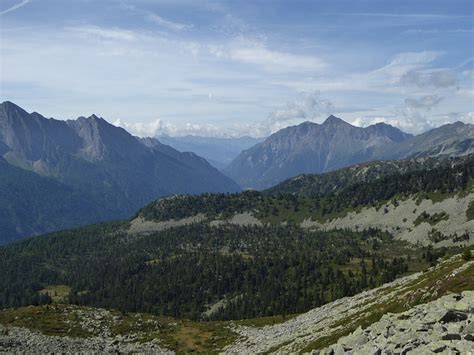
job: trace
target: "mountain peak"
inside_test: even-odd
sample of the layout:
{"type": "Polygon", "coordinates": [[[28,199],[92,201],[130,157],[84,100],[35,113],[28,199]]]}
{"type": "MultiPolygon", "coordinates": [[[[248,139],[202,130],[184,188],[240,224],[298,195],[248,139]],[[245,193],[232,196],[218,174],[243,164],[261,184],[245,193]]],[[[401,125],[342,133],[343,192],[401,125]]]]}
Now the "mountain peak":
{"type": "Polygon", "coordinates": [[[12,102],[7,100],[8,101],[3,101],[1,104],[1,106],[8,107],[19,107],[12,102]]]}
{"type": "Polygon", "coordinates": [[[3,109],[10,111],[18,111],[22,112],[27,113],[26,111],[14,103],[10,101],[3,101],[0,105],[3,109]]]}
{"type": "Polygon", "coordinates": [[[345,124],[343,125],[348,125],[349,123],[333,115],[330,115],[323,123],[324,126],[333,125],[340,125],[345,124]]]}

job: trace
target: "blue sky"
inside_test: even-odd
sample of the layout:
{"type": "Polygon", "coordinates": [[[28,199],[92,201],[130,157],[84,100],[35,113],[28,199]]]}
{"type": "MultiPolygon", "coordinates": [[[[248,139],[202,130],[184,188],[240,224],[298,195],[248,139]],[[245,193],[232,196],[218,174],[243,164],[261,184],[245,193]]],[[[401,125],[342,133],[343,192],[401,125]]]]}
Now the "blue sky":
{"type": "Polygon", "coordinates": [[[365,126],[378,122],[387,122],[414,134],[456,120],[474,123],[474,4],[472,0],[325,1],[282,1],[90,0],[0,0],[0,99],[12,101],[30,111],[37,111],[48,117],[70,119],[95,113],[137,135],[152,135],[159,131],[174,135],[195,134],[213,136],[267,135],[283,127],[308,120],[321,122],[332,113],[356,125],[365,126]]]}

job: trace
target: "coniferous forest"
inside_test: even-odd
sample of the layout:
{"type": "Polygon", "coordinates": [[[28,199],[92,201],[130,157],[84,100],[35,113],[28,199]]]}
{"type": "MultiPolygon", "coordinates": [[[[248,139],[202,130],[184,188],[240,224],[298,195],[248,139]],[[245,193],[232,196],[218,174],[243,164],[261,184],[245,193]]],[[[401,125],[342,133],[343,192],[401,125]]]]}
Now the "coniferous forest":
{"type": "Polygon", "coordinates": [[[197,319],[234,319],[302,312],[341,297],[347,296],[392,280],[410,270],[413,262],[421,253],[393,240],[389,235],[374,229],[358,232],[341,230],[328,232],[311,232],[293,226],[247,227],[228,225],[219,227],[197,224],[171,229],[147,236],[128,235],[123,228],[123,223],[94,226],[72,231],[59,232],[40,238],[33,238],[0,250],[0,269],[9,271],[0,274],[0,306],[4,308],[51,302],[49,297],[38,292],[48,285],[68,285],[71,290],[67,301],[71,303],[197,319]],[[399,256],[395,256],[390,250],[396,250],[399,256]]]}

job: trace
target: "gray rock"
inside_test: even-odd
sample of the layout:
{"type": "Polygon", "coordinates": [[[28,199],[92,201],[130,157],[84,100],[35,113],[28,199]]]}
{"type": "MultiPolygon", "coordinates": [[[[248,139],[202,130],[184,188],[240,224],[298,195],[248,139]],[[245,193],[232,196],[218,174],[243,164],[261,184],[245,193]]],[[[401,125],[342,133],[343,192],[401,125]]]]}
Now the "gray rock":
{"type": "Polygon", "coordinates": [[[467,314],[462,312],[450,310],[448,310],[445,314],[439,321],[443,323],[453,322],[457,322],[466,320],[468,316],[467,315],[467,314]]]}
{"type": "Polygon", "coordinates": [[[449,334],[446,334],[442,336],[442,340],[461,340],[461,335],[459,334],[447,333],[449,334]]]}

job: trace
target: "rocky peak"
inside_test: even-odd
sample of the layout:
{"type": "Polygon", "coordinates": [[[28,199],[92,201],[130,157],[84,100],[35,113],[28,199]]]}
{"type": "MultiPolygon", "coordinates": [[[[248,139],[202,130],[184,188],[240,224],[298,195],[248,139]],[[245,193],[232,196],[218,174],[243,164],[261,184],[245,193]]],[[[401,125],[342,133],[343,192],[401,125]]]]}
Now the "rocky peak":
{"type": "Polygon", "coordinates": [[[341,126],[345,125],[348,126],[352,126],[347,122],[333,115],[331,115],[321,124],[324,126],[341,126]]]}

